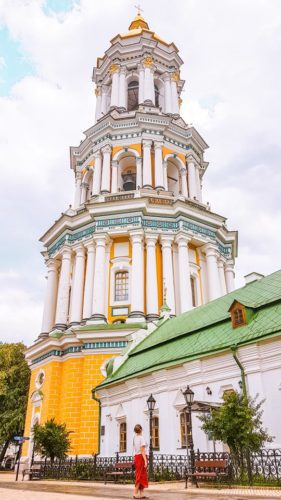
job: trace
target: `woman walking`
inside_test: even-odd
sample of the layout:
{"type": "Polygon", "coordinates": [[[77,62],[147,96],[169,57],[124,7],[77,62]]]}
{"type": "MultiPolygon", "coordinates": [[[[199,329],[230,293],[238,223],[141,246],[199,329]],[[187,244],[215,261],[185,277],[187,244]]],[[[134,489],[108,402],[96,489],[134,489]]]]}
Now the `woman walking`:
{"type": "Polygon", "coordinates": [[[143,492],[144,488],[148,488],[147,466],[146,443],[144,438],[142,435],[142,428],[140,424],[137,424],[134,428],[133,450],[134,454],[135,476],[135,487],[134,494],[133,498],[137,499],[142,498],[144,499],[149,497],[143,496],[143,492]]]}

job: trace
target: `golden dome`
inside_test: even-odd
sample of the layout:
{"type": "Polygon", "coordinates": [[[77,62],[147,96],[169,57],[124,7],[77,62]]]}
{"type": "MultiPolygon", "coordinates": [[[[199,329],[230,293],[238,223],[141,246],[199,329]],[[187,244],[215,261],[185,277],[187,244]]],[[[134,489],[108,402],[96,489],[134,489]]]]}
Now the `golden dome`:
{"type": "Polygon", "coordinates": [[[149,28],[148,24],[144,19],[139,12],[138,13],[135,18],[131,23],[129,27],[129,31],[134,30],[140,28],[149,30],[149,28]]]}

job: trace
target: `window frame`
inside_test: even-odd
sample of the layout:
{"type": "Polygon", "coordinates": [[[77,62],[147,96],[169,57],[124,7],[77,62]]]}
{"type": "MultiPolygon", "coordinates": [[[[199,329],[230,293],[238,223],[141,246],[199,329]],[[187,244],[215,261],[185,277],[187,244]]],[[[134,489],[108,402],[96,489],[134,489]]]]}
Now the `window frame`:
{"type": "Polygon", "coordinates": [[[122,304],[128,302],[129,298],[129,271],[125,269],[123,270],[118,270],[115,272],[114,281],[114,302],[117,303],[122,304]],[[125,281],[123,278],[120,278],[118,283],[118,275],[126,275],[125,281]],[[119,295],[122,298],[118,298],[118,292],[120,292],[119,295]],[[119,291],[117,287],[119,284],[119,289],[119,291]],[[124,286],[124,290],[123,292],[123,288],[124,286]]]}
{"type": "Polygon", "coordinates": [[[246,310],[244,305],[237,302],[231,309],[231,318],[233,330],[234,329],[247,325],[246,310]],[[237,320],[236,315],[238,312],[240,315],[240,321],[237,320]]]}
{"type": "Polygon", "coordinates": [[[119,452],[121,453],[125,453],[127,450],[127,424],[126,420],[122,420],[119,424],[119,452]]]}
{"type": "Polygon", "coordinates": [[[152,449],[156,451],[159,451],[160,449],[160,443],[159,424],[159,417],[158,415],[154,415],[152,418],[152,449]],[[157,420],[157,425],[156,423],[157,420]]]}
{"type": "Polygon", "coordinates": [[[128,83],[127,88],[127,111],[134,111],[138,109],[139,103],[139,82],[136,78],[136,80],[132,80],[132,81],[128,83]],[[129,107],[129,93],[136,91],[137,91],[136,98],[136,104],[133,106],[135,107],[129,107]],[[137,84],[135,86],[131,85],[133,84],[137,84]]]}

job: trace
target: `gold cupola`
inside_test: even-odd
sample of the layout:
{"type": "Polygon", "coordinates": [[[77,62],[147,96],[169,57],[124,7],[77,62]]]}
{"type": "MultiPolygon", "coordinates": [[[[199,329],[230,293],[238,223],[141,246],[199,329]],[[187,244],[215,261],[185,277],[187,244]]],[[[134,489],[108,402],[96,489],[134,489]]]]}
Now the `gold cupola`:
{"type": "Polygon", "coordinates": [[[148,24],[141,15],[140,12],[138,12],[135,18],[131,23],[129,27],[129,31],[137,29],[145,29],[149,30],[149,28],[148,24]]]}

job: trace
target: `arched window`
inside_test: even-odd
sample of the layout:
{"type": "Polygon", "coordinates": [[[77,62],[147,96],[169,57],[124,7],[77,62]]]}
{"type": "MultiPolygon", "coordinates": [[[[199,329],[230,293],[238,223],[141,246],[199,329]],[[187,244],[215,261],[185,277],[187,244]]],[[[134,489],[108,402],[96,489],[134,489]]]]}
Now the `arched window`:
{"type": "Polygon", "coordinates": [[[192,306],[195,307],[196,307],[197,303],[196,302],[196,281],[195,277],[191,276],[190,279],[191,286],[191,290],[192,306]]]}
{"type": "Polygon", "coordinates": [[[127,426],[126,421],[124,421],[120,423],[119,438],[119,451],[122,452],[126,452],[127,444],[127,426]]]}
{"type": "Polygon", "coordinates": [[[129,286],[129,275],[128,271],[118,271],[115,275],[115,292],[114,297],[116,302],[121,302],[126,301],[128,300],[129,286]]]}
{"type": "Polygon", "coordinates": [[[159,97],[160,93],[158,88],[155,84],[154,88],[155,92],[155,106],[158,107],[159,107],[159,97]]]}
{"type": "Polygon", "coordinates": [[[159,418],[160,417],[156,416],[152,418],[152,446],[153,450],[159,450],[160,446],[159,445],[159,418]]]}
{"type": "Polygon", "coordinates": [[[128,111],[130,111],[134,110],[138,108],[138,97],[139,85],[138,81],[133,81],[128,84],[128,111]]]}

